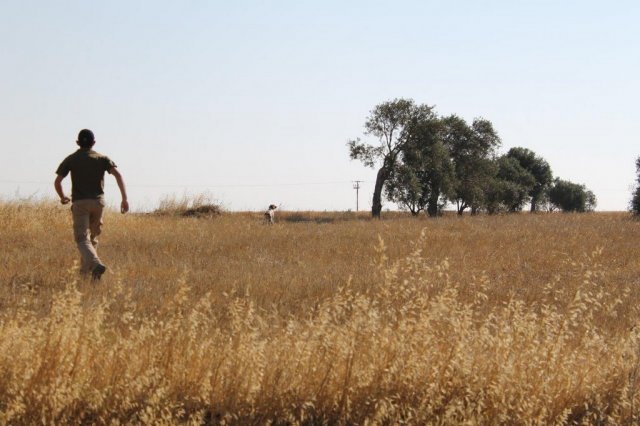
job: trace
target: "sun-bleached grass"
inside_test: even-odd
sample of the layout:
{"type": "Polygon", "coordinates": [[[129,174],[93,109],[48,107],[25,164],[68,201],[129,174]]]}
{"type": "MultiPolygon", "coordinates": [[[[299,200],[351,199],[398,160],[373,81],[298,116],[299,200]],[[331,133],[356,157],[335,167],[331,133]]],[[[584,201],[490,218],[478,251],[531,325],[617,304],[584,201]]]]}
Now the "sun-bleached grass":
{"type": "Polygon", "coordinates": [[[224,209],[220,202],[215,199],[212,195],[205,193],[192,196],[185,194],[179,198],[175,196],[167,196],[160,201],[158,208],[154,210],[153,214],[159,216],[173,215],[174,216],[199,217],[206,216],[216,216],[223,213],[224,209]]]}
{"type": "Polygon", "coordinates": [[[78,278],[68,208],[44,203],[0,204],[0,397],[0,424],[110,423],[367,424],[636,424],[639,420],[640,338],[637,288],[640,284],[640,223],[623,214],[564,215],[560,214],[426,218],[415,219],[397,213],[382,221],[370,221],[365,214],[279,212],[275,226],[263,226],[261,213],[227,213],[212,219],[107,213],[99,252],[110,269],[98,285],[78,278]]]}

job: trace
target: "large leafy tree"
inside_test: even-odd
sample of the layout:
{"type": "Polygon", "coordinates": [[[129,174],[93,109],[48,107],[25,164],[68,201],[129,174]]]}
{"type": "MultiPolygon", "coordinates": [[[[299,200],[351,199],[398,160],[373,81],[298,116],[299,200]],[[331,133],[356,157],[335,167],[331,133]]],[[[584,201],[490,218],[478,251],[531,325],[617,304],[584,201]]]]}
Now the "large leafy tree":
{"type": "Polygon", "coordinates": [[[438,141],[434,145],[427,147],[428,153],[422,155],[426,160],[422,176],[423,190],[427,195],[427,214],[432,217],[436,216],[441,213],[441,209],[446,205],[446,199],[450,197],[453,192],[455,177],[455,170],[448,151],[442,142],[438,141]]]}
{"type": "Polygon", "coordinates": [[[535,178],[532,173],[524,168],[516,158],[505,155],[497,159],[496,163],[497,167],[497,172],[496,177],[487,195],[487,201],[486,206],[489,213],[495,213],[501,211],[515,212],[520,211],[528,200],[530,192],[535,183],[535,178]]]}
{"type": "Polygon", "coordinates": [[[411,124],[407,137],[407,141],[403,149],[401,163],[392,174],[385,187],[388,198],[411,211],[415,215],[425,209],[430,216],[436,216],[444,205],[444,197],[450,194],[453,187],[454,175],[453,165],[448,152],[442,141],[443,121],[433,116],[428,116],[411,124]]]}
{"type": "Polygon", "coordinates": [[[543,201],[544,195],[551,185],[553,181],[552,171],[550,166],[546,160],[538,156],[532,151],[526,148],[519,147],[515,147],[510,149],[506,155],[518,161],[520,165],[534,177],[535,181],[528,193],[531,200],[530,212],[536,212],[541,201],[543,201]]]}
{"type": "Polygon", "coordinates": [[[351,159],[360,160],[365,166],[373,168],[379,166],[375,184],[372,205],[372,217],[380,218],[382,207],[382,192],[384,185],[396,168],[400,160],[402,151],[408,139],[409,130],[412,124],[424,120],[435,117],[432,107],[425,105],[417,105],[412,99],[395,99],[395,100],[382,103],[374,107],[371,111],[365,123],[365,134],[377,138],[378,143],[374,145],[368,144],[358,139],[349,141],[348,146],[351,159]]]}
{"type": "Polygon", "coordinates": [[[450,197],[457,207],[458,214],[462,214],[466,208],[471,208],[472,215],[476,213],[482,205],[486,203],[486,197],[495,177],[496,169],[494,162],[495,153],[500,144],[500,139],[491,122],[480,118],[475,119],[471,125],[467,124],[465,120],[455,115],[443,118],[444,129],[443,141],[450,154],[454,166],[455,174],[454,188],[450,197]]]}
{"type": "Polygon", "coordinates": [[[420,176],[420,172],[404,162],[396,166],[385,183],[384,189],[387,199],[396,203],[402,208],[410,211],[415,216],[425,209],[427,202],[427,198],[422,186],[420,176]]]}
{"type": "Polygon", "coordinates": [[[631,202],[631,208],[632,212],[636,215],[640,215],[640,156],[636,160],[636,173],[637,171],[636,185],[631,202]]]}
{"type": "Polygon", "coordinates": [[[555,206],[565,212],[581,212],[592,211],[596,208],[597,201],[594,193],[586,188],[585,185],[578,184],[568,181],[556,178],[552,186],[549,190],[549,201],[555,206]]]}

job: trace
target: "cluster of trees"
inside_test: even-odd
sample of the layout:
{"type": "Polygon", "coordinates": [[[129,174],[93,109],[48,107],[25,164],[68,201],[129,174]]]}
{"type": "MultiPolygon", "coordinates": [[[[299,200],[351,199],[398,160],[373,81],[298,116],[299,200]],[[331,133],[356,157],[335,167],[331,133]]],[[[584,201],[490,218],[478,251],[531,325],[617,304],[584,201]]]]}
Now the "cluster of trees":
{"type": "Polygon", "coordinates": [[[636,183],[636,187],[633,193],[631,204],[631,208],[632,212],[636,215],[640,215],[640,156],[636,160],[636,170],[637,174],[636,183]]]}
{"type": "Polygon", "coordinates": [[[548,162],[527,148],[513,148],[501,156],[498,151],[501,141],[491,122],[477,117],[471,124],[456,115],[439,117],[432,106],[417,104],[411,99],[396,99],[375,106],[365,123],[365,134],[378,138],[378,144],[372,145],[357,139],[348,142],[350,158],[362,161],[368,167],[379,167],[373,194],[372,215],[379,218],[382,208],[382,195],[416,215],[423,211],[432,216],[437,216],[449,202],[454,204],[459,214],[469,209],[473,215],[483,210],[489,213],[521,211],[528,202],[531,211],[559,209],[566,211],[590,211],[596,206],[596,196],[582,185],[554,178],[548,162]]]}

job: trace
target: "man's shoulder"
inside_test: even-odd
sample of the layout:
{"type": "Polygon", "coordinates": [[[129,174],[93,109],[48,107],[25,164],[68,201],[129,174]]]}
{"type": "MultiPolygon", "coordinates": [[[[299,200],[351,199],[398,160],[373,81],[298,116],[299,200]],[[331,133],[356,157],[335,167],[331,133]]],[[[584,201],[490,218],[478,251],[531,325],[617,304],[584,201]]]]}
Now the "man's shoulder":
{"type": "Polygon", "coordinates": [[[66,157],[63,161],[63,163],[67,163],[78,164],[89,164],[96,160],[98,160],[111,163],[111,159],[107,156],[103,154],[93,150],[79,149],[66,157]]]}
{"type": "Polygon", "coordinates": [[[91,150],[90,152],[89,150],[89,155],[93,158],[99,159],[103,159],[110,160],[110,158],[106,155],[96,151],[91,150]]]}
{"type": "Polygon", "coordinates": [[[68,155],[64,158],[63,163],[72,160],[78,156],[79,152],[79,150],[78,150],[68,155]]]}

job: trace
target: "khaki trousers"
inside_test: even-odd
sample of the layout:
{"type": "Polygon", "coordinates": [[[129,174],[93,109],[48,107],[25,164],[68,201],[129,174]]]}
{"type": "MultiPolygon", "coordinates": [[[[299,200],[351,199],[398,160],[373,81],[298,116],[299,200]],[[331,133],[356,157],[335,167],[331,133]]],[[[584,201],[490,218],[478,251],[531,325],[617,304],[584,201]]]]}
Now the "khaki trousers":
{"type": "Polygon", "coordinates": [[[101,232],[104,201],[93,198],[74,201],[71,208],[73,220],[73,224],[74,238],[81,256],[81,265],[80,272],[86,274],[92,271],[95,266],[102,263],[99,258],[97,252],[98,241],[97,238],[101,232]]]}

